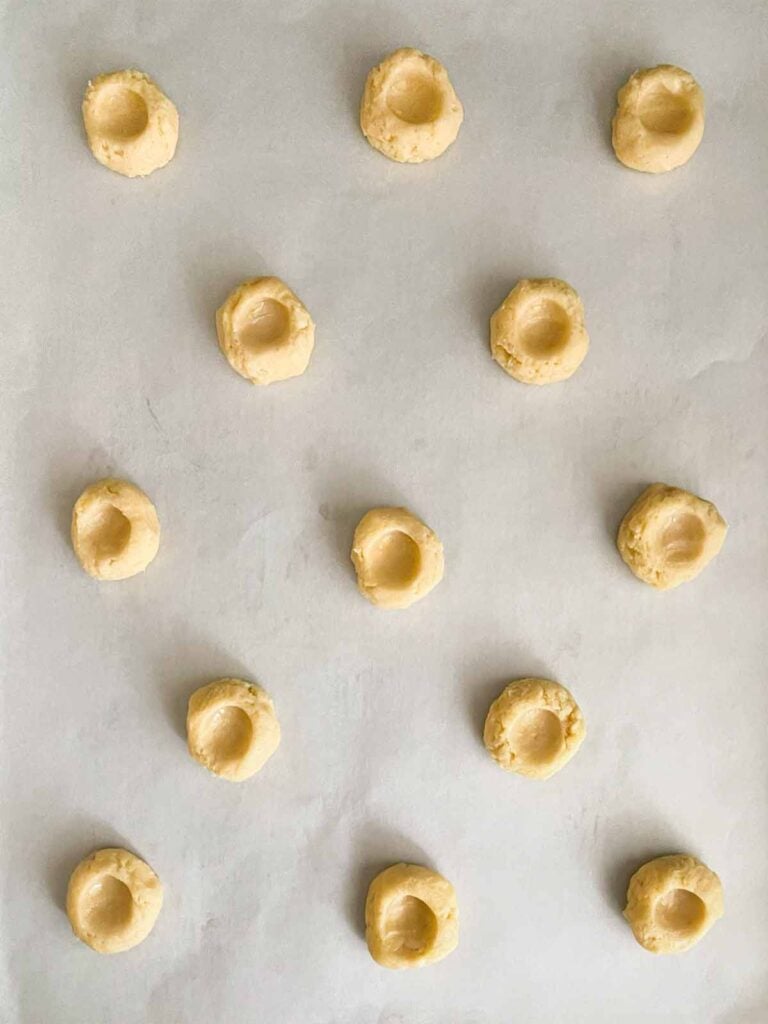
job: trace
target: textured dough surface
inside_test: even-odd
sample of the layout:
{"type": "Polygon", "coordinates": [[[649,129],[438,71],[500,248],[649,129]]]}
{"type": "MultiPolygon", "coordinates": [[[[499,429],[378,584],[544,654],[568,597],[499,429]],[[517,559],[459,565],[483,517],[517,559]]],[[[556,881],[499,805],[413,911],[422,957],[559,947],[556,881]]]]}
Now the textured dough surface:
{"type": "Polygon", "coordinates": [[[717,875],[693,856],[679,854],[659,857],[643,865],[632,877],[629,884],[624,914],[638,943],[651,952],[658,954],[682,953],[697,943],[723,914],[724,908],[722,885],[717,875]]]}
{"type": "Polygon", "coordinates": [[[123,952],[139,944],[148,936],[155,924],[163,903],[163,887],[156,874],[145,862],[123,848],[105,848],[95,852],[78,864],[70,878],[67,895],[66,909],[74,934],[97,952],[108,954],[123,952]]]}
{"type": "Polygon", "coordinates": [[[510,376],[523,383],[541,385],[563,381],[572,376],[584,360],[589,347],[589,337],[585,327],[583,305],[576,291],[564,281],[552,278],[520,280],[490,318],[490,347],[493,358],[510,376]]]}
{"type": "Polygon", "coordinates": [[[314,347],[315,325],[308,311],[291,289],[276,277],[261,277],[245,282],[233,290],[216,314],[217,334],[220,348],[234,370],[256,385],[267,385],[303,374],[307,367],[314,347]]]}
{"type": "Polygon", "coordinates": [[[689,72],[672,65],[661,65],[636,71],[618,92],[617,109],[612,122],[612,142],[617,159],[629,168],[650,173],[663,173],[679,167],[691,158],[702,140],[704,129],[704,100],[701,88],[689,72]]]}
{"type": "Polygon", "coordinates": [[[438,60],[412,48],[401,48],[392,53],[370,71],[365,86],[360,108],[360,123],[363,133],[370,144],[384,155],[397,162],[419,163],[438,157],[456,140],[463,118],[463,109],[444,67],[438,60]]]}
{"type": "Polygon", "coordinates": [[[371,510],[363,516],[355,531],[351,553],[360,592],[372,603],[382,608],[403,609],[421,599],[439,583],[444,574],[444,556],[442,543],[433,531],[404,507],[379,507],[371,510]]]}
{"type": "Polygon", "coordinates": [[[719,552],[725,540],[727,525],[714,504],[682,489],[656,482],[645,489],[626,514],[618,530],[617,547],[624,561],[637,577],[657,589],[670,589],[695,578],[719,552]]]}
{"type": "Polygon", "coordinates": [[[268,693],[260,685],[226,677],[197,689],[189,698],[187,718],[187,734],[189,751],[193,758],[212,772],[231,781],[243,781],[258,772],[275,751],[280,743],[281,733],[273,702],[268,693]]]}
{"type": "Polygon", "coordinates": [[[106,167],[128,177],[145,176],[167,164],[174,156],[179,136],[179,119],[176,107],[144,72],[129,69],[101,75],[89,82],[83,99],[82,110],[85,129],[89,145],[95,158],[106,167]]]}
{"type": "Polygon", "coordinates": [[[73,509],[71,527],[71,537],[75,552],[84,570],[95,579],[110,581],[126,579],[143,571],[155,557],[159,548],[160,525],[155,507],[145,493],[131,483],[115,478],[107,478],[88,486],[79,497],[73,509]]]}
{"type": "Polygon", "coordinates": [[[365,909],[366,939],[371,956],[382,966],[393,969],[415,968],[438,961],[453,951],[458,943],[458,912],[455,889],[444,877],[423,866],[401,863],[387,868],[374,879],[369,888],[365,909]]]}
{"type": "Polygon", "coordinates": [[[569,691],[558,683],[538,678],[526,678],[509,683],[489,709],[484,728],[484,743],[489,753],[502,768],[531,778],[546,779],[562,768],[576,752],[586,736],[586,728],[581,711],[569,691]]]}

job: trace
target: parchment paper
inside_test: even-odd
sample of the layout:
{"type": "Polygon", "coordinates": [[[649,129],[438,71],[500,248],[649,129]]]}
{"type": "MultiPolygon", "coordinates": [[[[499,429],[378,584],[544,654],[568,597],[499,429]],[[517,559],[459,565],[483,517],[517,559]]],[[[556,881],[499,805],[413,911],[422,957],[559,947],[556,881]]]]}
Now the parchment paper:
{"type": "Polygon", "coordinates": [[[766,722],[766,326],[768,322],[766,50],[768,18],[764,2],[492,2],[24,2],[5,0],[3,18],[2,530],[3,604],[2,1021],[24,1024],[504,1024],[512,1022],[768,1022],[768,842],[766,722]],[[457,145],[432,165],[399,167],[367,147],[355,120],[366,70],[398,45],[417,45],[444,61],[467,113],[457,145]],[[487,318],[520,276],[562,276],[582,294],[593,347],[571,382],[544,390],[517,385],[490,360],[487,318]],[[378,869],[401,858],[435,866],[457,886],[462,944],[448,960],[423,972],[388,973],[370,960],[361,932],[365,888],[378,869]],[[640,584],[613,547],[618,520],[643,487],[658,479],[714,499],[731,526],[723,552],[695,583],[662,595],[640,584]],[[231,371],[217,350],[212,315],[234,284],[265,272],[285,278],[317,320],[317,351],[304,378],[256,391],[231,371]],[[687,167],[659,178],[630,172],[614,161],[608,134],[616,90],[636,67],[675,62],[694,72],[708,99],[705,141],[687,167]],[[97,165],[84,142],[78,107],[89,76],[130,65],[151,73],[181,110],[181,141],[173,164],[144,181],[123,179],[97,165]],[[481,726],[489,702],[510,678],[541,673],[569,686],[583,707],[590,735],[566,771],[543,785],[502,773],[482,749],[481,726]],[[74,939],[62,909],[68,875],[82,855],[108,844],[125,844],[152,864],[166,885],[166,903],[151,938],[127,955],[102,958],[74,939]],[[677,850],[697,854],[723,877],[727,916],[685,957],[654,958],[636,945],[620,915],[628,876],[645,858],[677,850]],[[189,759],[183,738],[186,698],[197,685],[224,674],[257,679],[273,694],[283,728],[282,747],[259,776],[240,786],[216,779],[189,759]],[[444,540],[448,574],[438,590],[405,614],[379,612],[358,596],[348,555],[353,525],[369,506],[404,503],[444,540]],[[82,574],[67,540],[71,505],[84,485],[108,473],[133,479],[155,500],[163,526],[161,553],[143,577],[102,586],[82,574]]]}

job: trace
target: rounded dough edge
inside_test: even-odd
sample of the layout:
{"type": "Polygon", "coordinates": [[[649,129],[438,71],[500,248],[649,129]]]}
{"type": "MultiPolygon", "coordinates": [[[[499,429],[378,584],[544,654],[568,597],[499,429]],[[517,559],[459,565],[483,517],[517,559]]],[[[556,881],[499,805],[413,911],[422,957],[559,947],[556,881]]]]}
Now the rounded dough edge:
{"type": "Polygon", "coordinates": [[[459,918],[455,888],[446,878],[427,867],[400,862],[385,869],[374,878],[369,886],[365,907],[366,942],[371,956],[379,964],[390,969],[405,969],[421,967],[439,961],[455,950],[459,940],[459,918]],[[433,916],[435,931],[428,946],[424,950],[405,953],[389,948],[387,914],[394,902],[409,897],[414,898],[425,904],[433,916]]]}
{"type": "Polygon", "coordinates": [[[384,609],[405,609],[424,597],[442,580],[444,573],[444,551],[442,543],[434,531],[404,507],[381,506],[371,509],[362,518],[355,529],[350,556],[356,571],[358,590],[371,603],[384,609]],[[418,550],[418,564],[414,575],[394,585],[391,581],[379,582],[374,556],[379,543],[391,534],[403,534],[412,541],[418,550]]]}
{"type": "Polygon", "coordinates": [[[122,848],[102,848],[92,853],[78,864],[70,876],[66,901],[66,910],[74,935],[99,953],[112,954],[127,951],[145,940],[153,929],[163,904],[163,886],[155,872],[141,858],[122,848]],[[121,927],[110,932],[89,926],[83,904],[90,889],[106,876],[112,877],[129,889],[132,901],[129,920],[121,927]]]}
{"type": "Polygon", "coordinates": [[[82,103],[83,122],[89,147],[96,160],[109,169],[129,178],[145,176],[169,163],[175,154],[179,133],[179,116],[176,107],[149,76],[134,68],[99,75],[88,83],[82,103]],[[115,99],[123,103],[112,104],[102,116],[99,110],[111,90],[116,92],[115,99]]]}
{"type": "Polygon", "coordinates": [[[261,770],[278,748],[281,738],[281,730],[272,698],[259,684],[228,677],[215,680],[195,690],[189,698],[187,716],[187,740],[189,752],[193,759],[215,775],[233,782],[245,781],[261,770]],[[211,717],[225,709],[241,710],[250,720],[251,733],[246,747],[242,752],[233,756],[227,750],[227,737],[223,739],[224,755],[215,753],[216,739],[208,735],[211,717]]]}
{"type": "Polygon", "coordinates": [[[455,141],[463,120],[463,108],[450,81],[447,71],[440,61],[414,48],[401,48],[392,52],[370,71],[367,77],[360,106],[360,127],[369,144],[391,160],[402,163],[420,163],[438,158],[455,141]],[[423,103],[439,103],[440,110],[435,117],[421,122],[404,120],[395,113],[389,101],[390,88],[399,80],[417,86],[413,95],[424,97],[423,103]]]}

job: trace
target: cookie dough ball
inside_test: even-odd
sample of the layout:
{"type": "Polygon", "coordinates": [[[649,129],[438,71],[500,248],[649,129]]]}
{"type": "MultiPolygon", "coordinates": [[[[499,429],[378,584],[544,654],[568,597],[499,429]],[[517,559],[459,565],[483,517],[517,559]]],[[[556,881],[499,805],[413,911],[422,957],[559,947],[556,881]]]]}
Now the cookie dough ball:
{"type": "Polygon", "coordinates": [[[444,559],[442,543],[433,531],[405,508],[393,507],[374,508],[364,515],[355,530],[351,555],[357,576],[358,590],[372,603],[383,608],[398,609],[407,608],[430,592],[442,579],[444,571],[444,559]]]}
{"type": "Polygon", "coordinates": [[[393,969],[414,968],[438,961],[453,951],[458,943],[458,911],[455,891],[451,883],[435,872],[422,866],[400,863],[387,868],[374,879],[369,888],[365,908],[366,940],[370,954],[380,965],[393,969]]]}
{"type": "Polygon", "coordinates": [[[666,590],[695,578],[722,548],[728,527],[714,504],[677,487],[656,483],[646,489],[628,511],[619,528],[617,545],[623,559],[637,577],[657,589],[666,590]]]}
{"type": "Polygon", "coordinates": [[[520,280],[491,317],[490,342],[492,356],[506,372],[520,382],[539,385],[562,381],[570,377],[580,366],[588,351],[589,339],[585,326],[583,305],[576,291],[564,281],[552,278],[520,280]]]}
{"type": "Polygon", "coordinates": [[[463,108],[451,84],[445,69],[439,61],[415,49],[401,48],[392,53],[369,73],[361,102],[360,123],[364,135],[373,147],[394,161],[416,163],[431,160],[441,155],[455,141],[463,119],[463,108]]]}
{"type": "Polygon", "coordinates": [[[155,507],[145,493],[133,484],[114,478],[107,478],[88,486],[75,503],[72,516],[71,534],[74,550],[84,570],[98,580],[123,580],[144,571],[157,554],[160,538],[160,526],[155,507]]]}
{"type": "Polygon", "coordinates": [[[188,749],[192,757],[212,772],[231,781],[242,781],[249,778],[261,769],[280,744],[281,732],[272,699],[259,685],[225,677],[196,690],[189,699],[187,718],[188,749]]]}
{"type": "Polygon", "coordinates": [[[618,106],[612,122],[612,140],[615,153],[620,162],[633,169],[651,173],[662,173],[680,166],[690,159],[700,144],[704,129],[704,100],[701,88],[689,72],[671,65],[661,65],[657,67],[636,71],[618,93],[618,106]]]}
{"type": "Polygon", "coordinates": [[[261,277],[243,283],[232,292],[216,314],[217,335],[221,350],[235,371],[255,384],[266,385],[303,374],[307,367],[314,347],[315,325],[308,311],[299,299],[282,281],[275,277],[261,277]]]}
{"type": "Polygon", "coordinates": [[[71,876],[67,892],[66,909],[74,934],[97,952],[107,954],[123,952],[141,943],[153,929],[163,903],[163,887],[158,877],[146,863],[123,848],[106,848],[94,852],[77,866],[71,876]]]}
{"type": "Polygon", "coordinates": [[[144,176],[166,165],[174,157],[179,133],[179,119],[176,107],[147,75],[137,70],[125,70],[101,75],[88,83],[82,106],[85,129],[89,145],[95,158],[107,168],[129,177],[144,176]]]}
{"type": "Polygon", "coordinates": [[[624,914],[638,943],[651,952],[658,954],[682,953],[697,943],[724,913],[722,885],[717,875],[694,857],[680,854],[659,857],[643,865],[631,878],[627,894],[627,903],[624,914]]]}
{"type": "Polygon", "coordinates": [[[562,768],[578,750],[586,734],[586,730],[581,710],[568,690],[556,682],[537,678],[526,678],[509,683],[489,709],[484,728],[484,743],[489,753],[502,768],[534,779],[547,779],[562,768]]]}

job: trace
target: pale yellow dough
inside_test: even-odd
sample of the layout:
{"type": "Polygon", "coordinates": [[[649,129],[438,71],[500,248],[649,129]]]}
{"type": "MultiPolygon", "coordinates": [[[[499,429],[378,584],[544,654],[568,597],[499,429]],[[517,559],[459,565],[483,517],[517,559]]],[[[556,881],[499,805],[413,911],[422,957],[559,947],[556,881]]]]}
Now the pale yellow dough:
{"type": "Polygon", "coordinates": [[[179,133],[179,119],[176,107],[147,75],[137,70],[124,70],[98,76],[88,83],[82,107],[85,130],[92,153],[99,162],[110,169],[128,177],[145,176],[166,165],[174,157],[179,133]]]}
{"type": "Polygon", "coordinates": [[[493,357],[506,372],[521,383],[541,385],[562,381],[570,377],[580,366],[588,351],[589,339],[585,326],[583,305],[576,291],[564,281],[552,278],[520,280],[491,317],[490,328],[490,346],[493,357]]]}
{"type": "Polygon", "coordinates": [[[578,750],[587,732],[581,711],[569,691],[558,683],[538,678],[525,678],[509,683],[489,709],[484,728],[484,743],[489,753],[503,769],[536,779],[547,779],[562,768],[578,750]]]}
{"type": "Polygon", "coordinates": [[[224,678],[201,687],[192,694],[188,703],[187,726],[188,748],[192,757],[212,772],[231,781],[243,781],[258,772],[275,751],[280,743],[281,733],[272,698],[259,685],[236,679],[224,678]]]}
{"type": "Polygon", "coordinates": [[[371,956],[382,966],[393,969],[414,968],[441,960],[455,949],[458,943],[458,910],[454,887],[444,877],[422,866],[400,863],[387,868],[374,879],[369,888],[365,909],[366,939],[371,956]]]}
{"type": "Polygon", "coordinates": [[[684,952],[697,943],[723,914],[724,908],[722,885],[717,875],[694,857],[679,854],[659,857],[643,865],[632,877],[629,883],[624,914],[639,944],[654,954],[670,954],[684,952]]]}
{"type": "Polygon", "coordinates": [[[363,516],[355,530],[351,556],[356,571],[359,590],[370,602],[382,608],[395,609],[407,608],[430,592],[442,579],[444,571],[444,557],[442,544],[434,532],[405,508],[393,507],[374,508],[363,516]]]}
{"type": "Polygon", "coordinates": [[[648,173],[662,173],[679,167],[690,159],[702,140],[704,129],[704,100],[701,88],[689,72],[673,65],[662,65],[655,67],[636,71],[618,93],[618,104],[612,125],[612,142],[617,158],[627,167],[648,173]]]}
{"type": "Polygon", "coordinates": [[[95,579],[110,581],[126,579],[143,571],[157,554],[160,538],[160,523],[154,506],[146,494],[133,484],[114,478],[107,478],[88,486],[79,497],[73,509],[71,525],[71,537],[75,552],[84,570],[95,579]]]}
{"type": "Polygon", "coordinates": [[[369,72],[361,102],[360,123],[363,133],[373,147],[396,162],[419,163],[437,158],[456,140],[463,118],[463,108],[452,86],[445,68],[438,60],[412,48],[402,48],[393,52],[369,72]]]}
{"type": "Polygon", "coordinates": [[[670,589],[695,578],[719,552],[725,540],[727,525],[714,504],[684,490],[657,482],[646,489],[627,512],[618,530],[617,545],[623,559],[638,578],[660,590],[670,589]]]}
{"type": "Polygon", "coordinates": [[[142,942],[153,929],[163,903],[163,886],[154,871],[141,859],[123,848],[105,848],[95,852],[78,864],[70,878],[67,895],[66,909],[74,934],[98,953],[111,954],[126,951],[142,942]]]}
{"type": "Polygon", "coordinates": [[[216,314],[217,334],[221,350],[235,371],[255,384],[266,385],[303,374],[307,367],[314,347],[315,325],[308,311],[299,299],[282,281],[275,277],[261,277],[243,283],[232,292],[216,314]]]}

